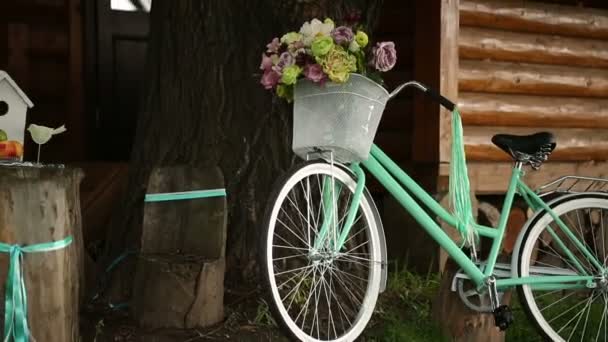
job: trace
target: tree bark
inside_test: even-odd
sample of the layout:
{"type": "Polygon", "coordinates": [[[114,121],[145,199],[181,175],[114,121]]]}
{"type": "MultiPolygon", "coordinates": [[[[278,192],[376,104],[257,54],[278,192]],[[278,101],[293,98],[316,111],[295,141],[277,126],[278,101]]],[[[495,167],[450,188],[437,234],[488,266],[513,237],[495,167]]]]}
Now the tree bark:
{"type": "Polygon", "coordinates": [[[155,1],[151,10],[151,24],[147,54],[146,76],[142,93],[138,123],[131,163],[128,191],[120,210],[114,214],[107,241],[105,265],[140,238],[143,197],[148,177],[153,167],[179,164],[200,165],[218,165],[225,176],[228,203],[227,274],[251,276],[255,270],[253,262],[264,209],[274,180],[296,160],[291,152],[291,106],[275,99],[259,84],[260,75],[259,64],[266,45],[274,37],[288,31],[297,31],[306,19],[332,17],[338,24],[345,15],[357,11],[361,13],[361,24],[372,25],[378,16],[381,0],[334,1],[270,0],[253,1],[243,0],[226,1],[220,0],[186,0],[182,1],[155,1]]]}

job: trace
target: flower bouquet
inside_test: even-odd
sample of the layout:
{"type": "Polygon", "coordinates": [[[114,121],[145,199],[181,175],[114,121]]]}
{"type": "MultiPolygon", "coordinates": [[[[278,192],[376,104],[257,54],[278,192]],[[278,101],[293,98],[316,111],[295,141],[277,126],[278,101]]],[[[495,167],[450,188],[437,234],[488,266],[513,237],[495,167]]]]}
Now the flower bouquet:
{"type": "Polygon", "coordinates": [[[261,84],[289,102],[294,101],[293,140],[292,150],[303,159],[309,159],[313,153],[322,158],[332,158],[337,161],[346,163],[367,159],[385,105],[389,97],[389,93],[381,84],[380,73],[392,69],[397,61],[394,42],[380,42],[370,46],[367,34],[361,30],[354,30],[348,26],[336,26],[330,18],[322,21],[315,19],[303,24],[299,32],[290,32],[271,41],[262,57],[260,68],[263,72],[261,84]]]}
{"type": "Polygon", "coordinates": [[[292,101],[294,87],[298,80],[304,78],[322,86],[327,80],[338,83],[344,83],[349,80],[350,73],[356,73],[366,76],[380,82],[379,72],[385,72],[393,68],[396,62],[396,54],[394,42],[378,42],[372,47],[369,43],[367,34],[362,30],[355,30],[348,26],[341,26],[335,27],[334,21],[328,18],[322,22],[315,18],[309,22],[305,22],[298,32],[290,32],[285,34],[280,38],[275,38],[266,46],[267,50],[263,53],[260,68],[263,72],[260,83],[267,89],[272,90],[280,97],[292,101]]]}

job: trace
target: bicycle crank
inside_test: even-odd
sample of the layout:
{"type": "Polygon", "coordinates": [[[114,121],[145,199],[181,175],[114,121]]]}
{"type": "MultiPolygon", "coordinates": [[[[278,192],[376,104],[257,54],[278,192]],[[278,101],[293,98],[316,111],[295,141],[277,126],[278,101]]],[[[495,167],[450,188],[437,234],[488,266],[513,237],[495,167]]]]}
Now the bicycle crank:
{"type": "MultiPolygon", "coordinates": [[[[453,279],[452,284],[452,291],[457,292],[464,305],[473,311],[485,313],[491,313],[495,310],[492,306],[492,301],[488,292],[479,292],[466,274],[462,270],[458,270],[453,279]]],[[[510,270],[510,265],[506,264],[496,264],[494,274],[498,278],[507,278],[511,275],[510,270]]],[[[505,292],[498,292],[497,295],[500,302],[505,292]]]]}
{"type": "Polygon", "coordinates": [[[500,300],[496,286],[496,278],[493,276],[491,276],[486,279],[486,283],[488,288],[488,293],[491,301],[491,305],[493,309],[493,313],[495,321],[495,325],[502,331],[506,330],[509,326],[513,323],[514,319],[511,309],[506,305],[500,305],[500,300]]]}

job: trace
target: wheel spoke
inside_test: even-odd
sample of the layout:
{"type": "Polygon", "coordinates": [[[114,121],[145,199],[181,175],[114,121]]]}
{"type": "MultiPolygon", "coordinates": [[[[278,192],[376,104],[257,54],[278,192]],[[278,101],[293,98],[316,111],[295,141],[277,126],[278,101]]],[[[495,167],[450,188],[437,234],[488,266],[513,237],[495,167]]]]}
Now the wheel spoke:
{"type": "Polygon", "coordinates": [[[271,277],[270,295],[281,320],[299,340],[356,340],[371,316],[377,298],[381,272],[381,262],[373,260],[380,256],[376,219],[375,208],[370,205],[371,197],[365,192],[361,198],[352,226],[344,238],[343,253],[337,254],[328,247],[341,236],[352,204],[356,181],[338,165],[333,166],[320,162],[310,162],[295,170],[276,194],[268,224],[267,244],[263,255],[267,268],[266,276],[271,277]],[[323,223],[329,224],[325,241],[318,241],[323,223]],[[319,250],[312,250],[316,242],[319,250]]]}

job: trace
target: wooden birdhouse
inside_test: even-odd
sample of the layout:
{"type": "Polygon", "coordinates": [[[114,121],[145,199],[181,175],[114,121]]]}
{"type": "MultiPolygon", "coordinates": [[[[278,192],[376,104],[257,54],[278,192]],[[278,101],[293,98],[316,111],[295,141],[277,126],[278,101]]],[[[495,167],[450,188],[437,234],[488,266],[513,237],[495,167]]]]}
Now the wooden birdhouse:
{"type": "Polygon", "coordinates": [[[24,135],[26,122],[26,115],[28,108],[33,107],[33,103],[11,78],[6,72],[0,70],[0,160],[16,160],[21,161],[23,158],[24,135]]]}

